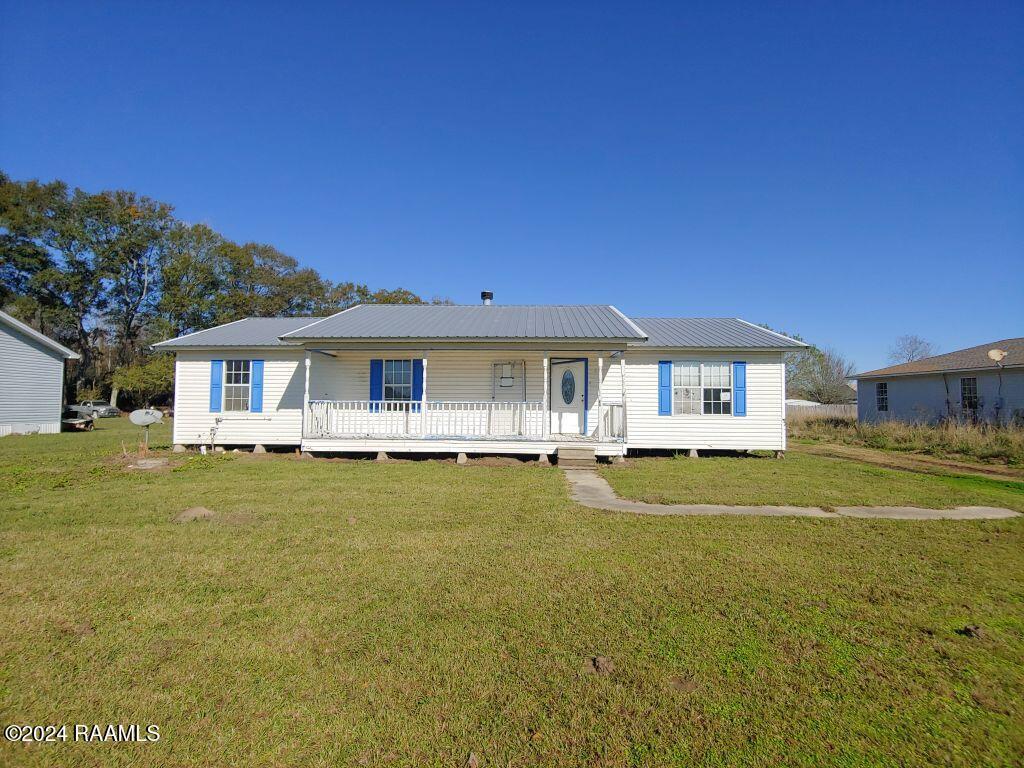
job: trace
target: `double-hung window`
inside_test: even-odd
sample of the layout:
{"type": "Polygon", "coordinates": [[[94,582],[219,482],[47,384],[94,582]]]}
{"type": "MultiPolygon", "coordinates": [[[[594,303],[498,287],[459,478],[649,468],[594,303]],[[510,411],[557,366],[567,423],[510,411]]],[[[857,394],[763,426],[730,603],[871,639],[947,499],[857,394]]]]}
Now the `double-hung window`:
{"type": "Polygon", "coordinates": [[[673,363],[673,415],[730,415],[732,411],[732,381],[731,364],[726,362],[712,362],[683,361],[673,363]]]}
{"type": "Polygon", "coordinates": [[[702,406],[701,381],[701,363],[688,361],[673,363],[673,413],[677,415],[686,414],[700,414],[702,406]]]}
{"type": "Polygon", "coordinates": [[[718,414],[727,415],[731,414],[732,396],[731,365],[727,363],[703,363],[702,368],[703,408],[704,414],[718,414]]]}
{"type": "Polygon", "coordinates": [[[886,382],[881,382],[876,384],[875,394],[876,396],[876,407],[877,411],[882,412],[888,411],[888,391],[886,382]]]}
{"type": "Polygon", "coordinates": [[[224,371],[224,411],[249,411],[251,396],[251,360],[226,360],[224,371]]]}
{"type": "Polygon", "coordinates": [[[412,360],[383,360],[383,397],[385,401],[398,401],[407,402],[412,400],[412,360]]]}
{"type": "Polygon", "coordinates": [[[961,393],[961,404],[963,409],[967,411],[976,411],[979,406],[979,401],[977,383],[977,377],[965,377],[960,379],[961,393]]]}

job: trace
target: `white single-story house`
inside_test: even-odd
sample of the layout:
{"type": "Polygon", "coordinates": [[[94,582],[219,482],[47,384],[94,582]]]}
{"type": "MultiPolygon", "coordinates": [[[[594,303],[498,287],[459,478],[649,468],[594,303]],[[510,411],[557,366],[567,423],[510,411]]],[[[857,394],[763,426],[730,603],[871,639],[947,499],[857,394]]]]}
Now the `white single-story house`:
{"type": "Polygon", "coordinates": [[[178,445],[285,445],[311,452],[506,453],[553,455],[566,446],[590,447],[596,456],[621,456],[631,449],[757,449],[783,451],[786,444],[783,352],[804,344],[739,319],[629,318],[611,305],[515,306],[490,304],[479,305],[359,305],[325,318],[248,318],[159,343],[153,349],[176,352],[173,441],[178,445]]]}
{"type": "Polygon", "coordinates": [[[60,433],[63,404],[64,360],[78,359],[80,355],[0,310],[0,435],[35,433],[60,433]]]}
{"type": "Polygon", "coordinates": [[[1004,423],[1024,423],[1024,338],[1011,338],[924,359],[858,374],[858,419],[869,423],[892,419],[913,422],[934,422],[948,418],[969,421],[984,421],[1004,423]]]}

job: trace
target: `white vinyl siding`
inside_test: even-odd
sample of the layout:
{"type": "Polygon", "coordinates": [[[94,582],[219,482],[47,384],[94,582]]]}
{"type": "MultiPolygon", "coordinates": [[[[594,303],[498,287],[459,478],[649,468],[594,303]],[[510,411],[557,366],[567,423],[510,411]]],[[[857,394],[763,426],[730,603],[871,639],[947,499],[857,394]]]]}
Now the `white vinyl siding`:
{"type": "MultiPolygon", "coordinates": [[[[711,353],[631,350],[626,352],[628,446],[632,448],[703,448],[780,450],[784,448],[783,369],[780,353],[711,353]],[[658,416],[658,361],[666,359],[696,359],[707,363],[747,361],[747,417],[658,416]]],[[[304,350],[275,350],[185,351],[177,353],[174,442],[189,444],[205,443],[218,417],[216,443],[225,445],[266,444],[300,445],[304,381],[304,350]],[[210,360],[265,359],[263,413],[209,413],[210,360]]],[[[528,350],[430,350],[426,367],[426,388],[429,401],[490,401],[493,393],[498,400],[522,401],[521,381],[510,388],[494,387],[495,363],[513,362],[525,370],[527,401],[543,400],[543,351],[528,350]]],[[[369,400],[369,360],[400,358],[393,352],[344,350],[329,354],[314,352],[311,357],[310,399],[369,400]]],[[[604,405],[621,403],[620,360],[605,354],[602,361],[604,375],[602,399],[604,405]]],[[[598,354],[588,354],[589,378],[588,433],[596,432],[598,416],[598,354]]],[[[421,357],[419,350],[400,354],[405,360],[421,357]]],[[[572,352],[552,352],[552,357],[577,357],[572,352]]]]}
{"type": "Polygon", "coordinates": [[[8,325],[0,321],[0,435],[15,433],[59,433],[62,412],[64,359],[60,354],[8,325]]]}
{"type": "MultiPolygon", "coordinates": [[[[627,365],[627,443],[630,448],[785,450],[784,394],[784,369],[781,353],[736,351],[723,353],[629,350],[626,355],[627,365]],[[746,416],[704,415],[702,386],[701,413],[667,416],[658,414],[658,365],[661,360],[693,361],[728,366],[735,361],[746,361],[747,367],[746,416]]],[[[720,376],[716,383],[725,384],[720,376]]]]}
{"type": "Polygon", "coordinates": [[[177,353],[174,407],[174,442],[184,444],[209,443],[211,429],[216,427],[215,443],[225,445],[247,445],[256,444],[299,445],[301,440],[301,420],[304,385],[304,351],[299,349],[278,351],[233,349],[214,351],[181,351],[177,353]],[[261,413],[223,411],[219,413],[210,413],[210,386],[211,364],[212,359],[224,360],[225,378],[230,360],[264,359],[263,408],[261,413]]]}

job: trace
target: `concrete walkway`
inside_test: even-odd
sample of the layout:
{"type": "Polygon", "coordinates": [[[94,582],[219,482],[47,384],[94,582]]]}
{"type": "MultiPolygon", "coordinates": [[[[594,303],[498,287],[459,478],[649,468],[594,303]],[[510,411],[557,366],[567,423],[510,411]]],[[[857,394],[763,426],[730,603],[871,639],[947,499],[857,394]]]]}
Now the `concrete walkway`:
{"type": "Polygon", "coordinates": [[[572,498],[579,503],[589,507],[606,510],[651,515],[730,515],[793,516],[827,518],[847,517],[922,520],[950,519],[955,520],[1003,519],[1015,517],[1018,513],[1005,508],[972,506],[941,510],[913,507],[867,506],[839,507],[830,512],[817,507],[787,506],[746,506],[691,504],[664,505],[625,500],[618,497],[606,480],[595,471],[585,470],[563,470],[570,484],[572,498]]]}

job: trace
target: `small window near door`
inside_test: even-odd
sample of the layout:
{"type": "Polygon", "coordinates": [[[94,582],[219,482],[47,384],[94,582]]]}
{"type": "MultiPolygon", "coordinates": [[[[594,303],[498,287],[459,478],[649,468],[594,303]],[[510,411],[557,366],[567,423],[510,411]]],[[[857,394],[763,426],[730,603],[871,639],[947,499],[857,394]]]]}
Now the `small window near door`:
{"type": "Polygon", "coordinates": [[[877,411],[882,412],[888,411],[888,394],[887,383],[884,382],[876,384],[876,407],[877,411]]]}
{"type": "Polygon", "coordinates": [[[976,377],[965,377],[960,379],[961,391],[961,404],[963,409],[969,411],[976,411],[979,406],[979,401],[976,377]]]}

